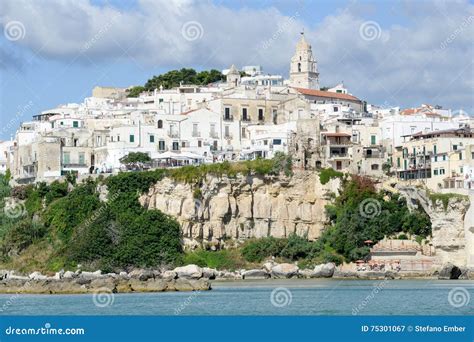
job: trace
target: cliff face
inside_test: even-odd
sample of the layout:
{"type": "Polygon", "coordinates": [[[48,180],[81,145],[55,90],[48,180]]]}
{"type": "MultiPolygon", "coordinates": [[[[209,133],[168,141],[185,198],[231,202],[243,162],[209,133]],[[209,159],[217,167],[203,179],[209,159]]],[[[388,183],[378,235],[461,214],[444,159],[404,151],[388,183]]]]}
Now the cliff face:
{"type": "Polygon", "coordinates": [[[324,185],[320,183],[318,174],[311,172],[300,172],[289,178],[281,177],[239,176],[232,178],[207,177],[204,181],[199,193],[188,184],[176,182],[169,178],[164,179],[151,188],[149,192],[140,197],[141,204],[149,208],[155,208],[173,216],[180,222],[185,240],[185,244],[189,247],[197,245],[198,241],[213,245],[222,245],[225,240],[230,239],[242,240],[254,237],[285,237],[294,232],[300,235],[307,235],[309,239],[318,238],[326,220],[324,206],[329,203],[328,194],[337,193],[340,183],[340,179],[334,179],[324,185]]]}
{"type": "Polygon", "coordinates": [[[408,206],[414,206],[421,205],[430,218],[432,225],[432,237],[431,241],[435,249],[437,266],[450,262],[458,266],[463,266],[474,267],[474,207],[469,204],[474,201],[474,196],[471,192],[470,200],[457,197],[450,198],[446,206],[441,200],[432,201],[424,190],[417,189],[412,187],[404,187],[399,190],[407,198],[408,206]]]}

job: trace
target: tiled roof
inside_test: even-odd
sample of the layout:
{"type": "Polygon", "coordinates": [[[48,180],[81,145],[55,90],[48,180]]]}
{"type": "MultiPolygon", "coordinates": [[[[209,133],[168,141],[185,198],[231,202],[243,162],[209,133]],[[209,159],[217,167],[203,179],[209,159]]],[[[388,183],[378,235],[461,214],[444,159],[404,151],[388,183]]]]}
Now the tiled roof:
{"type": "Polygon", "coordinates": [[[354,101],[360,102],[360,101],[357,97],[347,94],[338,93],[325,91],[311,89],[301,88],[295,88],[297,87],[293,88],[300,93],[304,95],[321,97],[332,98],[354,101]]]}
{"type": "Polygon", "coordinates": [[[346,133],[334,132],[323,132],[322,134],[327,136],[330,137],[351,137],[351,135],[346,133]]]}

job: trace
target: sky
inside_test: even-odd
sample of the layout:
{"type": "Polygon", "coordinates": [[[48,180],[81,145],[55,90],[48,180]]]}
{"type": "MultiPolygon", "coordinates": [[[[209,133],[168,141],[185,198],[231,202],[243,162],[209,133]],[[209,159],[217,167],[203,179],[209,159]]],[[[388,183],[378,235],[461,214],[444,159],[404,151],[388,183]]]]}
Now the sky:
{"type": "Polygon", "coordinates": [[[165,0],[0,0],[0,140],[10,139],[21,122],[30,120],[33,115],[61,104],[82,102],[96,85],[124,87],[143,84],[153,76],[176,68],[191,67],[199,71],[213,68],[221,70],[230,66],[261,65],[266,73],[288,76],[289,63],[302,30],[311,45],[318,64],[321,86],[333,86],[343,81],[350,93],[370,103],[385,106],[413,107],[426,103],[474,113],[474,0],[427,1],[419,0],[395,1],[317,0],[255,0],[251,1],[165,0]]]}

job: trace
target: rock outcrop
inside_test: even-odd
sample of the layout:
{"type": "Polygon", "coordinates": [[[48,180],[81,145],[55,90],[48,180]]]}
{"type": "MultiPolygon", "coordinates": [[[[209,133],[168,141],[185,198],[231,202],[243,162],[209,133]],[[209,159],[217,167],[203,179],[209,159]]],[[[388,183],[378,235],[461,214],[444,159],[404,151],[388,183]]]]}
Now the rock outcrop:
{"type": "Polygon", "coordinates": [[[429,216],[432,224],[432,237],[431,242],[435,250],[436,267],[440,268],[447,263],[451,263],[459,267],[466,267],[474,268],[474,206],[469,205],[474,201],[474,193],[471,193],[470,199],[464,198],[460,196],[453,196],[448,200],[446,204],[439,200],[432,200],[424,190],[413,187],[400,187],[400,192],[407,200],[408,205],[415,209],[419,204],[429,216]]]}
{"type": "Polygon", "coordinates": [[[187,248],[199,247],[201,241],[211,245],[222,245],[224,240],[229,238],[238,240],[271,236],[278,237],[286,237],[292,233],[307,235],[309,239],[316,239],[320,234],[326,220],[324,207],[328,202],[328,194],[338,192],[340,180],[335,178],[325,185],[320,184],[318,173],[313,172],[299,172],[290,178],[282,177],[247,176],[238,175],[234,178],[224,177],[206,177],[200,189],[200,198],[194,198],[196,192],[191,185],[165,178],[153,186],[148,193],[140,197],[141,204],[148,208],[156,208],[176,218],[181,225],[187,248]]]}

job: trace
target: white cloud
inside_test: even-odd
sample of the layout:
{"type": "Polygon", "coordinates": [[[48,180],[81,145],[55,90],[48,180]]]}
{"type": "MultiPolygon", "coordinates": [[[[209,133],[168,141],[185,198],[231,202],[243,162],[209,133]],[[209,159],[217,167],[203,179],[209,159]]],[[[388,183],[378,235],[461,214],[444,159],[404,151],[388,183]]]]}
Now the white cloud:
{"type": "Polygon", "coordinates": [[[403,104],[435,103],[456,107],[473,108],[473,66],[474,6],[465,1],[434,2],[404,2],[394,5],[393,14],[405,19],[402,24],[388,26],[383,22],[377,22],[382,31],[375,39],[362,39],[360,26],[369,19],[363,17],[367,10],[361,11],[356,2],[347,9],[329,15],[314,27],[302,22],[303,9],[295,5],[294,13],[283,14],[274,7],[259,9],[246,8],[232,9],[207,2],[189,0],[175,1],[159,1],[141,0],[134,9],[122,12],[114,7],[93,5],[87,1],[35,1],[3,0],[0,24],[4,27],[11,19],[24,23],[26,33],[24,38],[9,45],[34,51],[42,57],[69,61],[76,57],[85,62],[106,63],[112,58],[133,59],[144,67],[157,66],[173,68],[185,66],[222,68],[230,65],[261,64],[268,71],[287,74],[299,30],[306,25],[306,32],[318,60],[323,85],[331,85],[344,80],[354,94],[376,103],[403,104]],[[183,24],[197,21],[198,39],[187,39],[183,34],[183,24]]]}

